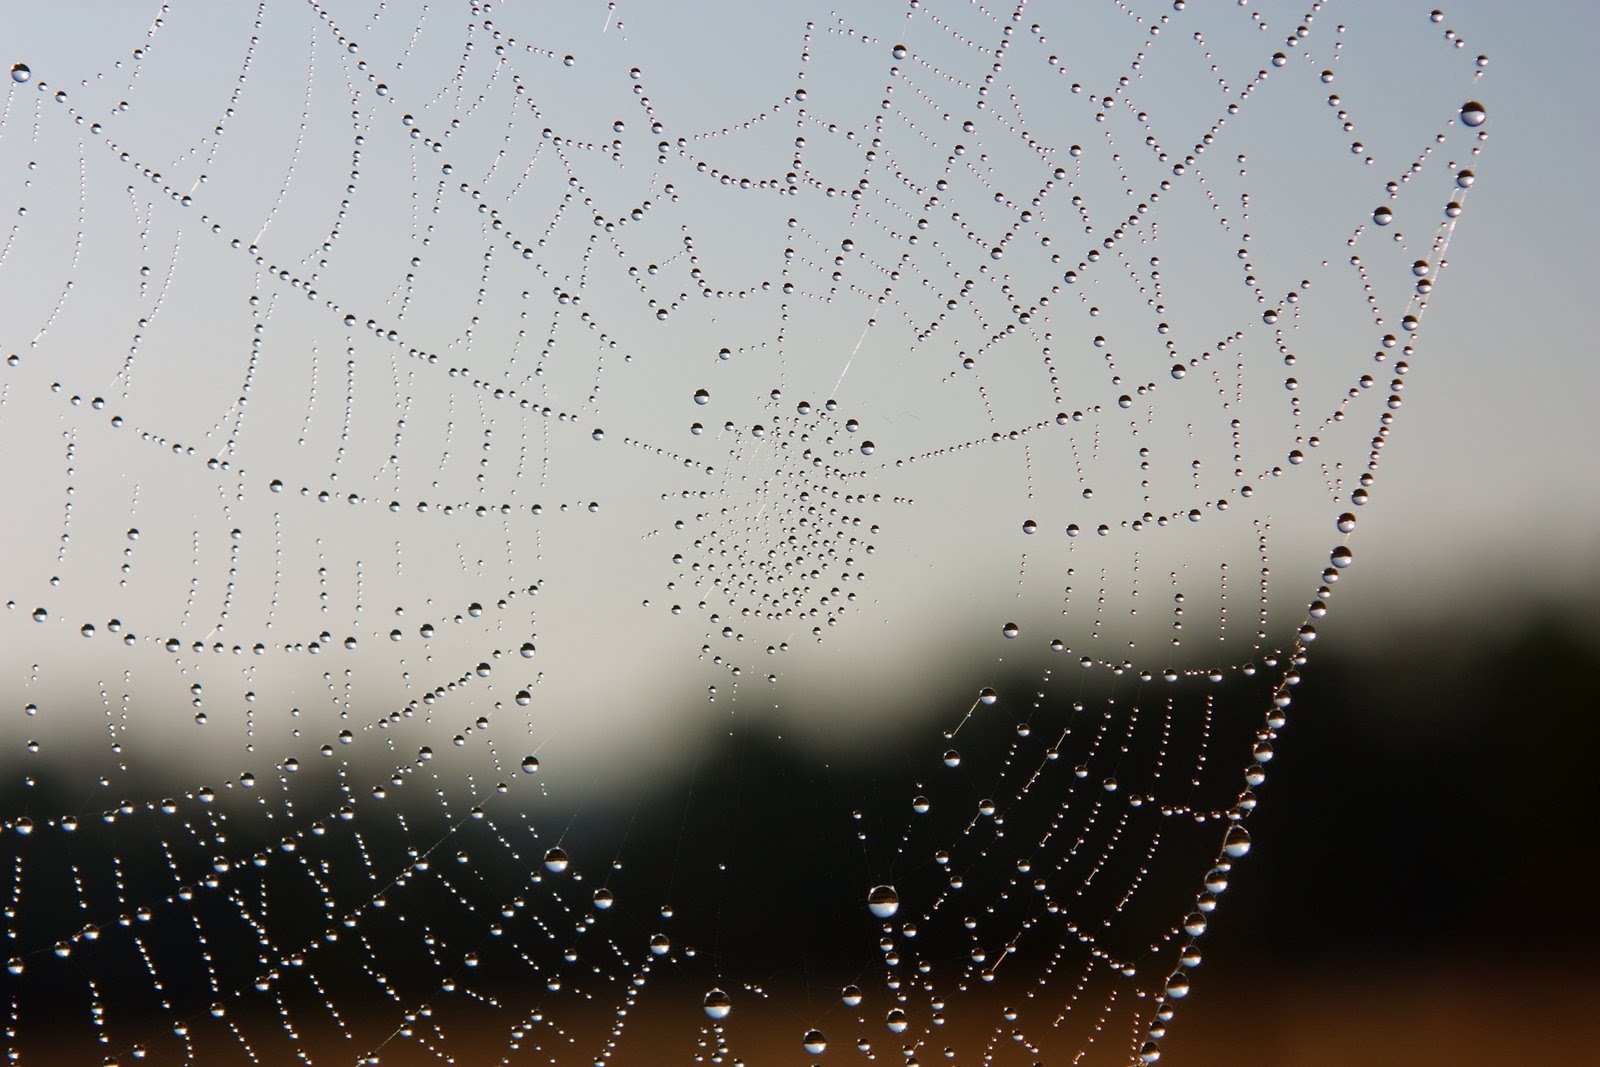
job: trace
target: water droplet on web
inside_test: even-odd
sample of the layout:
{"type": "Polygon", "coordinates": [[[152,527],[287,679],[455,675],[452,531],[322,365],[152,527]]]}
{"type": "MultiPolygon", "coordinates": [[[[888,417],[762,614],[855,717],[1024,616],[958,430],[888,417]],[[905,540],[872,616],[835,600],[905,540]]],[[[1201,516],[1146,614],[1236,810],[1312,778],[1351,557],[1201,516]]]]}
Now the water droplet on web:
{"type": "Polygon", "coordinates": [[[521,763],[521,769],[524,774],[535,774],[539,769],[539,760],[534,756],[531,755],[524,757],[521,763]]]}
{"type": "Polygon", "coordinates": [[[896,60],[902,60],[906,59],[909,53],[907,47],[903,44],[895,44],[891,51],[892,57],[896,60]]]}
{"type": "Polygon", "coordinates": [[[705,994],[702,1004],[705,1013],[710,1019],[719,1020],[726,1018],[731,1012],[731,997],[721,989],[713,989],[705,994]]]}
{"type": "Polygon", "coordinates": [[[1387,205],[1376,207],[1373,213],[1373,221],[1380,226],[1389,226],[1393,221],[1393,211],[1387,205]]]}
{"type": "Polygon", "coordinates": [[[852,984],[844,986],[841,992],[841,1000],[844,1005],[850,1007],[856,1007],[860,1005],[864,999],[862,991],[860,987],[852,984]]]}
{"type": "Polygon", "coordinates": [[[819,1055],[826,1051],[827,1043],[824,1035],[820,1030],[813,1029],[806,1031],[802,1038],[802,1047],[805,1052],[812,1055],[819,1055]]]}
{"type": "Polygon", "coordinates": [[[546,851],[544,858],[544,864],[546,869],[554,873],[559,873],[566,870],[570,861],[567,853],[561,847],[554,847],[546,851]]]}
{"type": "Polygon", "coordinates": [[[885,1024],[892,1033],[903,1033],[909,1026],[908,1016],[904,1010],[896,1008],[886,1013],[885,1024]]]}
{"type": "Polygon", "coordinates": [[[693,395],[694,402],[698,405],[705,405],[709,403],[710,398],[710,394],[708,390],[702,388],[695,391],[693,395]]]}
{"type": "Polygon", "coordinates": [[[664,955],[670,951],[671,945],[670,939],[664,934],[659,933],[651,936],[649,943],[649,950],[652,955],[660,956],[664,955]]]}
{"type": "Polygon", "coordinates": [[[868,910],[875,917],[881,919],[888,919],[897,913],[899,905],[899,898],[895,889],[887,885],[874,886],[870,891],[867,898],[868,910]]]}
{"type": "Polygon", "coordinates": [[[16,63],[11,68],[10,72],[12,80],[16,83],[25,83],[31,79],[31,70],[28,65],[21,63],[16,63]]]}
{"type": "Polygon", "coordinates": [[[1230,827],[1224,837],[1223,850],[1228,856],[1236,858],[1241,857],[1249,851],[1251,846],[1250,834],[1241,826],[1235,825],[1230,827]]]}
{"type": "Polygon", "coordinates": [[[1469,127],[1478,127],[1486,123],[1487,113],[1483,104],[1472,99],[1461,106],[1460,115],[1462,123],[1469,127]]]}
{"type": "Polygon", "coordinates": [[[1020,633],[1020,628],[1016,623],[1007,622],[1002,628],[1002,633],[1006,638],[1011,639],[1016,638],[1020,633]]]}

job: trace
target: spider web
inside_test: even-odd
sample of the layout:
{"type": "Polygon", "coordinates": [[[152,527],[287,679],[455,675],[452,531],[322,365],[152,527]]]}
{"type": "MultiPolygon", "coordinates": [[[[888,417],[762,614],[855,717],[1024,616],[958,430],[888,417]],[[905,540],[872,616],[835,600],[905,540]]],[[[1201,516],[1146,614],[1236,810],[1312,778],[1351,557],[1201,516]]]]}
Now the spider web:
{"type": "Polygon", "coordinates": [[[0,247],[0,415],[12,508],[4,550],[4,895],[9,1052],[14,1062],[323,1063],[1150,1062],[1193,982],[1212,915],[1250,845],[1248,820],[1397,419],[1404,379],[1484,139],[1480,57],[1434,12],[1275,6],[917,4],[891,7],[265,3],[71,4],[13,12],[0,154],[9,224],[0,247]]]}

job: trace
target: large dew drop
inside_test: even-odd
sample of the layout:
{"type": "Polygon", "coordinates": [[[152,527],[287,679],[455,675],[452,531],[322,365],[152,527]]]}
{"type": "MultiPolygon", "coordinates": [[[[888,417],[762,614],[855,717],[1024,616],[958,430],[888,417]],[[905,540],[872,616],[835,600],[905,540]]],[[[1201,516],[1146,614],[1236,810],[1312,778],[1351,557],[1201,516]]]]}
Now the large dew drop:
{"type": "Polygon", "coordinates": [[[31,77],[31,70],[26,64],[20,63],[15,63],[10,70],[12,80],[16,83],[20,84],[28,82],[31,77]]]}
{"type": "Polygon", "coordinates": [[[1460,111],[1461,120],[1464,125],[1475,128],[1483,125],[1487,117],[1486,110],[1483,104],[1472,99],[1462,105],[1460,111]]]}
{"type": "Polygon", "coordinates": [[[879,885],[869,891],[867,902],[869,910],[874,917],[881,919],[888,919],[895,915],[899,906],[899,899],[896,891],[893,887],[885,885],[879,885]]]}
{"type": "Polygon", "coordinates": [[[703,1009],[708,1017],[715,1020],[725,1019],[731,1012],[731,998],[726,992],[720,989],[712,989],[705,996],[703,1000],[703,1009]]]}

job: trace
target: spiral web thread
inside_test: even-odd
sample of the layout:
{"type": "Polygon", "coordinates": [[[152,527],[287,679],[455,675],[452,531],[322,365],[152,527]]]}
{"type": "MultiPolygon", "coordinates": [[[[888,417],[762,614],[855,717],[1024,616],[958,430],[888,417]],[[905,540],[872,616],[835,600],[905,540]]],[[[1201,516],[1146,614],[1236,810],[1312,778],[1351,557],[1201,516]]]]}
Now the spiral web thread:
{"type": "MultiPolygon", "coordinates": [[[[1151,1062],[1193,981],[1211,914],[1249,847],[1248,818],[1393,430],[1427,306],[1483,146],[1482,59],[1435,11],[1118,3],[1085,5],[931,3],[815,11],[475,3],[59,5],[18,12],[0,127],[0,184],[11,219],[0,243],[0,415],[12,505],[2,568],[6,1047],[18,1063],[1151,1062]],[[698,722],[743,736],[821,701],[868,719],[920,674],[942,695],[869,735],[884,764],[909,767],[910,791],[875,792],[840,771],[848,815],[817,814],[812,845],[791,851],[753,815],[682,826],[722,859],[709,880],[794,878],[856,902],[823,924],[839,951],[823,950],[733,890],[677,898],[632,865],[653,846],[574,817],[611,744],[639,731],[647,748],[698,722]],[[759,969],[727,945],[753,941],[759,969]]],[[[673,879],[693,880],[699,853],[680,843],[673,879]]]]}

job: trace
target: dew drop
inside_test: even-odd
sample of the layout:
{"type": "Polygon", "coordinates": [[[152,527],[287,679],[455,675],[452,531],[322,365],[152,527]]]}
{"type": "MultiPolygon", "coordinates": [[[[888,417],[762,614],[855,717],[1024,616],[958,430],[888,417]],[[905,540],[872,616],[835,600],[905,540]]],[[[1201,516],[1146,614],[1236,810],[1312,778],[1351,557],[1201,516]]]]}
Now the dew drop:
{"type": "Polygon", "coordinates": [[[1393,220],[1393,211],[1387,206],[1380,206],[1373,211],[1373,222],[1380,226],[1387,226],[1391,224],[1393,220]]]}
{"type": "Polygon", "coordinates": [[[1014,639],[1019,635],[1020,629],[1018,625],[1012,622],[1007,622],[1002,628],[1002,634],[1009,639],[1014,639]]]}
{"type": "Polygon", "coordinates": [[[566,870],[570,861],[567,853],[561,847],[554,847],[547,851],[544,858],[544,863],[547,870],[554,873],[559,873],[566,870]]]}
{"type": "Polygon", "coordinates": [[[1223,850],[1228,856],[1235,858],[1242,857],[1250,850],[1251,844],[1250,834],[1241,826],[1235,825],[1230,827],[1224,837],[1223,850]]]}
{"type": "Polygon", "coordinates": [[[895,915],[898,910],[899,902],[898,894],[892,886],[880,885],[870,889],[867,899],[868,909],[875,918],[887,919],[895,915]]]}
{"type": "Polygon", "coordinates": [[[810,1029],[802,1036],[802,1046],[805,1052],[812,1055],[818,1055],[826,1051],[827,1043],[824,1035],[820,1030],[810,1029]]]}
{"type": "Polygon", "coordinates": [[[715,1020],[725,1019],[731,1012],[731,999],[727,993],[720,989],[711,989],[705,996],[702,1003],[703,1009],[708,1017],[715,1020]]]}
{"type": "Polygon", "coordinates": [[[841,1000],[844,1005],[850,1007],[855,1007],[860,1005],[863,1000],[863,994],[861,989],[857,985],[845,985],[841,991],[841,1000]]]}
{"type": "Polygon", "coordinates": [[[20,84],[28,82],[31,77],[31,71],[30,67],[23,63],[17,63],[12,66],[10,73],[12,80],[16,83],[20,84]]]}
{"type": "Polygon", "coordinates": [[[534,755],[528,755],[521,761],[521,769],[524,774],[535,774],[539,769],[539,760],[534,755]]]}
{"type": "Polygon", "coordinates": [[[1475,128],[1484,124],[1487,117],[1486,110],[1483,104],[1474,100],[1469,100],[1461,106],[1460,113],[1461,120],[1464,125],[1475,128]]]}

